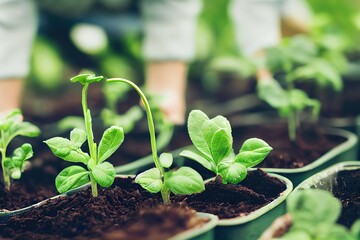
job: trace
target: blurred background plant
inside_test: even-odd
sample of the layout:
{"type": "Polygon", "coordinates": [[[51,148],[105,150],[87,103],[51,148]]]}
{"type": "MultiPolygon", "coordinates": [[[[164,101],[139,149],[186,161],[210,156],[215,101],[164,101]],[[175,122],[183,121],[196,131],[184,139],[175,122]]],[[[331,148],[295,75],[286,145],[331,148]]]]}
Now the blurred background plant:
{"type": "MultiPolygon", "coordinates": [[[[45,10],[41,11],[40,26],[38,37],[35,42],[31,72],[28,84],[29,95],[35,98],[42,96],[48,96],[55,97],[64,92],[69,84],[67,79],[77,73],[82,69],[89,69],[97,74],[109,77],[123,77],[129,79],[141,85],[144,80],[143,60],[141,54],[141,42],[142,38],[141,21],[138,16],[139,9],[137,1],[121,0],[108,0],[97,3],[95,12],[89,12],[89,6],[85,3],[71,12],[64,13],[60,8],[51,7],[48,0],[39,1],[45,10]]],[[[289,67],[287,59],[302,66],[292,73],[293,77],[304,79],[315,79],[319,86],[329,83],[323,79],[330,80],[333,88],[340,91],[342,84],[342,76],[353,72],[358,73],[360,69],[352,64],[360,61],[360,2],[356,0],[341,1],[333,0],[323,1],[307,0],[313,12],[313,19],[309,33],[305,36],[285,37],[278,48],[270,49],[270,68],[283,70],[289,67]]],[[[211,1],[203,1],[203,10],[198,22],[196,59],[191,63],[189,73],[189,83],[203,89],[209,97],[217,96],[221,91],[227,98],[255,91],[254,74],[256,69],[254,64],[240,53],[236,45],[233,26],[229,18],[227,8],[231,0],[215,0],[211,1]]],[[[42,110],[33,100],[31,104],[27,101],[25,105],[33,111],[42,110]]],[[[114,102],[120,99],[106,99],[106,102],[114,102]]],[[[63,5],[72,4],[71,1],[65,1],[63,5]]],[[[105,98],[110,98],[114,95],[108,94],[105,98]]]]}

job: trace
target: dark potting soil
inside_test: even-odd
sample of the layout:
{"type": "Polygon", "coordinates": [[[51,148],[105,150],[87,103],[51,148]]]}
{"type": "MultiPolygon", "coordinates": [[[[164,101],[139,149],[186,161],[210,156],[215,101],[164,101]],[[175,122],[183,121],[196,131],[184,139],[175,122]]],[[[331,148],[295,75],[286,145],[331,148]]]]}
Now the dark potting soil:
{"type": "Polygon", "coordinates": [[[301,168],[311,163],[324,154],[336,146],[345,141],[343,137],[328,135],[318,128],[306,129],[302,129],[298,132],[296,142],[294,143],[289,140],[287,126],[284,124],[273,123],[275,124],[269,125],[253,126],[233,129],[234,146],[234,150],[238,151],[246,139],[254,137],[262,139],[268,143],[273,149],[263,162],[255,167],[278,168],[301,168]]]}
{"type": "Polygon", "coordinates": [[[39,202],[48,198],[54,196],[58,194],[55,188],[55,176],[39,169],[38,169],[23,173],[21,180],[17,180],[12,182],[10,191],[5,190],[3,183],[1,181],[0,192],[0,210],[14,210],[26,207],[39,202]]]}
{"type": "Polygon", "coordinates": [[[188,196],[175,196],[176,201],[187,205],[196,210],[213,214],[218,215],[220,219],[226,219],[241,216],[245,216],[269,203],[275,199],[286,189],[286,185],[280,180],[269,175],[261,170],[249,171],[247,178],[243,181],[236,185],[232,184],[223,184],[217,179],[206,184],[206,190],[201,193],[188,196]]]}
{"type": "Polygon", "coordinates": [[[175,205],[165,206],[160,204],[161,200],[159,195],[151,194],[142,189],[140,185],[134,183],[133,178],[126,178],[122,179],[116,179],[114,185],[108,189],[99,188],[99,196],[95,198],[91,196],[91,189],[89,188],[72,196],[50,200],[43,205],[19,216],[15,216],[0,224],[0,233],[2,238],[17,239],[128,239],[165,239],[187,229],[200,226],[204,224],[206,220],[195,217],[195,212],[184,206],[175,205]]]}
{"type": "Polygon", "coordinates": [[[342,212],[338,222],[339,223],[349,228],[355,221],[360,218],[360,170],[343,170],[338,173],[336,181],[337,184],[334,185],[333,193],[335,197],[341,200],[342,206],[342,212]]]}
{"type": "Polygon", "coordinates": [[[11,191],[6,191],[1,181],[0,186],[0,209],[14,210],[29,206],[36,203],[58,194],[58,193],[55,187],[55,178],[60,171],[67,166],[66,162],[55,158],[49,150],[38,154],[34,159],[30,159],[31,165],[30,169],[24,171],[20,180],[13,180],[11,184],[11,191]]]}

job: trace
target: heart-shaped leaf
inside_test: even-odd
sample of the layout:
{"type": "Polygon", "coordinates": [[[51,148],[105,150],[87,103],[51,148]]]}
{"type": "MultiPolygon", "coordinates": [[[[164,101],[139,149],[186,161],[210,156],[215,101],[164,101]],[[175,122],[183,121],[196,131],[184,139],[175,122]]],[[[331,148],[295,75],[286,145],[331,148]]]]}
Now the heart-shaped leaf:
{"type": "Polygon", "coordinates": [[[224,184],[229,183],[236,184],[242,181],[242,180],[246,178],[247,174],[247,170],[245,166],[239,163],[228,161],[222,161],[218,166],[218,171],[221,177],[224,184]]]}
{"type": "Polygon", "coordinates": [[[139,184],[146,190],[152,193],[156,193],[160,192],[163,186],[163,184],[160,172],[157,168],[152,168],[148,170],[145,170],[147,171],[141,173],[135,178],[135,182],[139,184]]]}
{"type": "Polygon", "coordinates": [[[113,184],[115,177],[115,170],[112,164],[108,162],[104,162],[95,166],[91,169],[91,173],[97,183],[101,186],[106,188],[111,186],[113,184]]]}
{"type": "Polygon", "coordinates": [[[100,163],[104,161],[112,155],[120,146],[124,140],[124,133],[122,127],[112,126],[105,131],[100,142],[98,150],[98,162],[100,163]]]}
{"type": "Polygon", "coordinates": [[[165,182],[166,186],[170,189],[171,192],[178,195],[186,195],[196,193],[198,193],[204,190],[205,190],[204,182],[200,174],[191,168],[189,167],[182,167],[175,171],[167,172],[165,175],[165,182]]]}
{"type": "Polygon", "coordinates": [[[56,176],[55,183],[56,187],[59,193],[63,193],[75,188],[83,185],[89,182],[90,181],[89,176],[89,172],[85,169],[83,167],[77,166],[70,166],[61,171],[57,177],[56,176]]]}
{"type": "Polygon", "coordinates": [[[248,168],[256,165],[263,161],[264,159],[269,153],[272,149],[266,142],[260,139],[256,138],[250,138],[244,142],[240,150],[239,154],[235,157],[235,162],[240,163],[248,168]]]}

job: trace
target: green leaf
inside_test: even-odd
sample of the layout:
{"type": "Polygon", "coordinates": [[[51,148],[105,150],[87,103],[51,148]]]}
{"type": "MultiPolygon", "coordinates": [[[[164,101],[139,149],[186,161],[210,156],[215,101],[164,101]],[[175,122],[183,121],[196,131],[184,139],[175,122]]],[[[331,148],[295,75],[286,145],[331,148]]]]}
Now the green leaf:
{"type": "Polygon", "coordinates": [[[319,223],[335,223],[339,216],[341,211],[341,204],[339,200],[333,197],[331,193],[324,190],[314,189],[309,190],[304,190],[295,192],[288,197],[287,203],[287,207],[288,211],[292,216],[295,223],[300,222],[308,222],[316,225],[319,223]],[[321,199],[321,201],[318,200],[321,199]]]}
{"type": "Polygon", "coordinates": [[[211,153],[216,165],[218,165],[223,159],[229,155],[232,150],[232,140],[228,135],[224,129],[219,129],[213,136],[211,142],[211,153]]]}
{"type": "Polygon", "coordinates": [[[210,120],[209,119],[206,114],[199,110],[192,110],[189,115],[188,122],[188,130],[191,140],[197,149],[206,156],[210,158],[211,158],[211,153],[208,145],[203,134],[202,127],[205,122],[205,121],[210,120]]]}
{"type": "Polygon", "coordinates": [[[86,140],[87,136],[85,131],[82,129],[76,128],[72,130],[70,134],[70,140],[72,143],[73,148],[80,148],[86,140]]]}
{"type": "Polygon", "coordinates": [[[317,230],[316,234],[316,238],[320,240],[340,240],[338,239],[345,240],[355,240],[351,234],[346,227],[341,225],[336,224],[332,224],[324,223],[326,224],[321,224],[321,226],[317,230]]]}
{"type": "Polygon", "coordinates": [[[299,89],[292,89],[288,91],[288,96],[290,104],[290,105],[292,108],[293,109],[299,111],[303,110],[308,104],[308,100],[310,99],[307,94],[303,91],[299,89]]]}
{"type": "Polygon", "coordinates": [[[112,155],[120,146],[124,140],[124,133],[122,127],[112,126],[105,131],[100,142],[98,150],[98,163],[100,163],[104,161],[112,155]]]}
{"type": "Polygon", "coordinates": [[[19,109],[13,109],[13,110],[3,115],[0,115],[0,130],[7,131],[8,131],[10,127],[19,123],[22,121],[22,117],[21,110],[19,109]]]}
{"type": "Polygon", "coordinates": [[[11,171],[11,178],[14,179],[20,179],[21,177],[22,172],[20,168],[13,168],[11,171]]]}
{"type": "Polygon", "coordinates": [[[11,138],[12,138],[19,135],[22,136],[31,137],[35,137],[39,135],[40,133],[40,129],[36,126],[28,122],[21,122],[12,127],[14,128],[10,130],[11,132],[10,134],[11,138]]]}
{"type": "Polygon", "coordinates": [[[151,193],[156,193],[160,192],[163,186],[163,184],[160,172],[157,168],[152,168],[148,170],[145,170],[147,171],[141,173],[135,178],[135,182],[141,185],[143,188],[151,193]]]}
{"type": "Polygon", "coordinates": [[[222,178],[224,184],[229,183],[236,184],[240,182],[247,177],[247,170],[245,166],[239,163],[233,163],[229,161],[222,161],[218,166],[218,172],[222,178]]]}
{"type": "Polygon", "coordinates": [[[116,175],[115,170],[112,164],[108,162],[104,162],[100,164],[95,166],[91,169],[91,173],[97,183],[101,186],[106,188],[111,186],[113,183],[116,175]]]}
{"type": "Polygon", "coordinates": [[[172,192],[175,194],[180,195],[186,195],[196,193],[198,193],[204,190],[205,190],[204,182],[200,174],[191,168],[189,167],[182,167],[177,170],[178,171],[173,171],[165,173],[165,181],[164,179],[165,184],[170,190],[172,192]]]}
{"type": "Polygon", "coordinates": [[[260,139],[256,138],[250,138],[244,142],[238,154],[235,159],[235,162],[243,164],[246,167],[252,167],[262,162],[272,149],[266,142],[260,139]]]}
{"type": "Polygon", "coordinates": [[[258,81],[257,88],[258,95],[260,99],[264,100],[266,102],[272,107],[276,109],[284,109],[289,108],[289,104],[288,97],[286,92],[280,85],[276,80],[272,80],[268,81],[258,81]]]}
{"type": "Polygon", "coordinates": [[[227,122],[227,119],[221,116],[217,116],[216,118],[205,121],[203,125],[202,126],[202,131],[206,142],[210,150],[210,154],[212,152],[211,149],[212,140],[216,132],[220,130],[224,130],[226,134],[226,135],[232,143],[232,140],[231,129],[229,130],[226,125],[226,123],[220,124],[216,123],[219,122],[222,120],[226,122],[227,122]],[[217,119],[217,121],[214,121],[214,119],[217,119]],[[227,128],[223,128],[224,125],[227,128]]]}
{"type": "Polygon", "coordinates": [[[279,238],[275,238],[277,239],[282,240],[312,240],[311,236],[309,236],[306,232],[300,231],[291,231],[291,230],[283,236],[279,238]]]}
{"type": "Polygon", "coordinates": [[[88,76],[85,81],[88,83],[100,82],[103,78],[104,80],[104,77],[102,76],[88,76]]]}
{"type": "Polygon", "coordinates": [[[180,154],[180,155],[195,161],[202,165],[204,167],[214,172],[216,171],[216,167],[213,162],[211,162],[201,155],[200,154],[193,151],[187,150],[183,150],[180,154]]]}
{"type": "Polygon", "coordinates": [[[360,239],[360,219],[359,219],[355,221],[351,227],[351,231],[352,235],[356,238],[354,239],[360,239]]]}
{"type": "Polygon", "coordinates": [[[87,163],[89,159],[90,158],[88,154],[83,152],[79,149],[73,149],[73,143],[69,140],[65,138],[57,137],[55,137],[44,141],[49,147],[55,156],[56,156],[64,160],[71,162],[81,162],[85,164],[87,164],[87,163]]]}
{"type": "Polygon", "coordinates": [[[86,79],[90,76],[92,75],[90,74],[80,74],[76,76],[71,78],[70,79],[71,82],[78,82],[84,85],[86,83],[86,79]]]}
{"type": "Polygon", "coordinates": [[[83,185],[89,182],[90,181],[89,176],[89,172],[85,169],[83,167],[77,166],[70,166],[61,171],[57,177],[56,176],[55,183],[56,187],[59,193],[63,193],[75,188],[83,185]]]}
{"type": "Polygon", "coordinates": [[[33,152],[32,147],[30,144],[26,143],[21,146],[22,147],[17,148],[14,150],[12,159],[15,160],[21,160],[21,161],[29,159],[33,156],[33,152]]]}
{"type": "Polygon", "coordinates": [[[2,161],[6,172],[9,173],[11,172],[11,168],[12,169],[15,167],[12,160],[10,160],[12,159],[8,157],[3,160],[2,161]]]}
{"type": "Polygon", "coordinates": [[[86,84],[84,83],[90,83],[102,81],[101,80],[105,77],[101,76],[96,76],[92,74],[80,74],[76,76],[71,78],[70,81],[73,82],[78,82],[84,85],[86,84]]]}
{"type": "Polygon", "coordinates": [[[168,168],[172,165],[173,161],[173,157],[172,154],[168,153],[162,153],[159,158],[160,162],[160,163],[164,168],[168,168]]]}
{"type": "MultiPolygon", "coordinates": [[[[14,150],[14,152],[11,158],[12,163],[13,161],[14,168],[17,168],[16,173],[14,173],[14,176],[19,177],[14,179],[19,179],[21,176],[21,172],[23,171],[24,167],[24,162],[28,159],[29,159],[33,156],[33,152],[32,147],[31,145],[26,143],[27,144],[24,144],[20,147],[14,150]],[[17,172],[20,171],[20,174],[17,172]]],[[[15,171],[14,169],[11,171],[15,171]]]]}

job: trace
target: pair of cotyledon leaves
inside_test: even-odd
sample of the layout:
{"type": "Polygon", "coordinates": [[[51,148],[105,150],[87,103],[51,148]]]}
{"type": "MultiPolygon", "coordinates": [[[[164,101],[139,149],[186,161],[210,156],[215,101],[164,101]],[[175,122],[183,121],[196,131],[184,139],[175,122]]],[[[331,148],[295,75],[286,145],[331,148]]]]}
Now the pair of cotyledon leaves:
{"type": "Polygon", "coordinates": [[[190,114],[188,120],[188,130],[191,140],[198,151],[185,150],[179,154],[198,162],[206,168],[221,176],[223,183],[231,183],[236,184],[243,180],[247,175],[247,168],[252,167],[260,163],[268,154],[273,149],[264,141],[257,138],[252,138],[245,141],[237,155],[232,148],[233,142],[231,126],[228,120],[224,117],[220,116],[210,119],[206,114],[199,110],[193,110],[190,114]]]}
{"type": "MultiPolygon", "coordinates": [[[[237,155],[233,152],[232,145],[233,141],[231,133],[231,126],[227,119],[221,116],[210,119],[204,113],[199,110],[194,110],[189,114],[188,125],[188,129],[191,140],[199,152],[187,150],[183,151],[180,155],[187,157],[196,161],[208,169],[221,176],[224,183],[238,183],[246,177],[248,168],[256,165],[262,161],[272,149],[267,143],[260,139],[254,138],[250,139],[245,142],[237,155]]],[[[150,169],[138,175],[135,181],[150,192],[155,193],[159,192],[165,187],[175,194],[190,194],[200,192],[205,189],[202,177],[194,170],[188,167],[182,167],[177,170],[166,172],[161,177],[161,172],[156,168],[150,169]]],[[[162,154],[159,159],[162,167],[167,168],[172,165],[173,159],[172,154],[162,154]]]]}
{"type": "Polygon", "coordinates": [[[307,107],[312,107],[312,111],[315,118],[319,114],[320,108],[320,103],[318,100],[309,98],[307,94],[303,91],[299,89],[294,89],[286,90],[281,87],[279,83],[275,80],[269,80],[267,81],[259,81],[257,88],[258,94],[260,98],[266,102],[271,106],[276,109],[277,109],[280,115],[285,117],[295,112],[304,110],[307,107]]]}
{"type": "Polygon", "coordinates": [[[108,162],[103,162],[107,159],[118,149],[124,140],[124,133],[121,127],[112,126],[105,131],[99,144],[96,155],[96,159],[91,158],[88,154],[82,151],[81,147],[87,138],[85,130],[79,129],[74,129],[70,135],[70,139],[59,137],[55,137],[50,139],[45,142],[56,156],[66,161],[73,162],[80,162],[86,165],[87,169],[80,166],[71,166],[66,168],[60,172],[55,181],[57,190],[61,193],[63,193],[67,191],[90,182],[90,174],[101,187],[110,187],[114,181],[115,175],[115,170],[112,164],[108,162]]]}
{"type": "MultiPolygon", "coordinates": [[[[24,122],[20,109],[14,109],[14,110],[5,115],[0,118],[0,151],[6,151],[8,145],[16,136],[37,137],[40,133],[40,129],[34,125],[28,122],[24,122]]],[[[30,159],[33,155],[32,145],[26,143],[21,146],[15,149],[10,157],[6,156],[3,160],[4,171],[8,174],[14,179],[20,179],[22,171],[23,172],[27,162],[26,160],[30,159]]]]}

